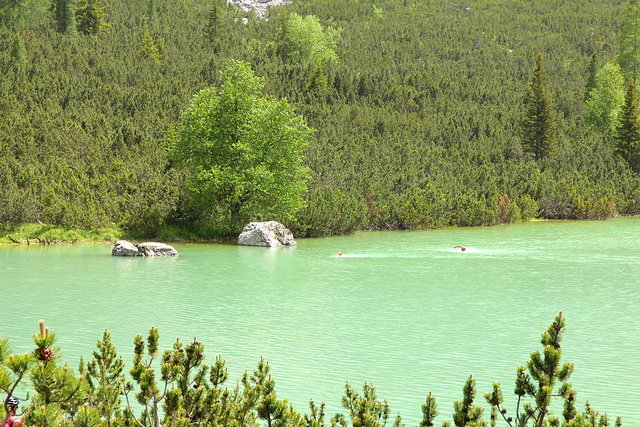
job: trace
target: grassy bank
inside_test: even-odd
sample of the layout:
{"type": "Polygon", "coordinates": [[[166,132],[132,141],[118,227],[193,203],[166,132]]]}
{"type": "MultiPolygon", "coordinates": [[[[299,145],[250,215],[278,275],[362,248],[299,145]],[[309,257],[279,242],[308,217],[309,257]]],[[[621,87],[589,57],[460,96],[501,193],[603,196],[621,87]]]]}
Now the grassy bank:
{"type": "Polygon", "coordinates": [[[99,228],[90,230],[75,228],[67,228],[56,225],[37,223],[29,223],[13,226],[5,226],[0,229],[0,245],[17,244],[64,244],[87,243],[105,243],[112,242],[123,237],[126,233],[116,228],[99,228]]]}
{"type": "Polygon", "coordinates": [[[152,240],[166,242],[226,242],[237,239],[237,233],[232,232],[228,227],[208,226],[196,228],[166,227],[160,230],[157,234],[152,236],[125,230],[114,225],[107,228],[84,229],[80,228],[68,228],[57,225],[38,223],[24,223],[26,224],[0,226],[0,245],[62,244],[89,244],[112,243],[120,239],[135,241],[152,240]]]}

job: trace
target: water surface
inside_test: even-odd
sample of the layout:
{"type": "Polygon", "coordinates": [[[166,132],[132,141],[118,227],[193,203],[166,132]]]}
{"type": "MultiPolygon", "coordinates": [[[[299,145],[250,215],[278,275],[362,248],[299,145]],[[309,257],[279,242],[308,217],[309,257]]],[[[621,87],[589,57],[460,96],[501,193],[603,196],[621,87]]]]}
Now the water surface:
{"type": "Polygon", "coordinates": [[[307,413],[309,400],[327,403],[327,418],[339,411],[346,380],[359,390],[365,381],[373,383],[379,398],[388,400],[394,415],[399,411],[408,425],[417,425],[421,418],[421,406],[430,390],[436,397],[440,414],[436,422],[451,420],[453,401],[462,399],[462,386],[471,373],[478,382],[476,403],[488,409],[481,394],[490,391],[492,381],[501,381],[509,412],[515,405],[512,393],[517,366],[525,364],[531,351],[540,350],[539,337],[561,309],[568,320],[562,356],[576,365],[572,379],[581,411],[587,398],[596,410],[622,416],[625,426],[640,426],[636,416],[640,387],[640,219],[620,219],[594,222],[539,222],[484,228],[453,229],[419,232],[362,232],[355,235],[320,239],[300,239],[296,248],[267,249],[232,245],[174,245],[181,255],[176,258],[111,258],[109,246],[0,247],[0,286],[4,303],[0,334],[10,339],[15,351],[32,351],[31,337],[42,317],[56,334],[66,358],[75,369],[81,355],[88,359],[106,327],[129,369],[131,365],[133,336],[155,326],[160,330],[161,348],[169,348],[178,335],[186,342],[194,337],[205,343],[206,362],[212,363],[219,354],[226,360],[232,387],[245,370],[253,370],[262,355],[270,363],[279,398],[289,400],[299,412],[307,413]],[[453,248],[454,244],[467,246],[465,253],[453,248]]]}

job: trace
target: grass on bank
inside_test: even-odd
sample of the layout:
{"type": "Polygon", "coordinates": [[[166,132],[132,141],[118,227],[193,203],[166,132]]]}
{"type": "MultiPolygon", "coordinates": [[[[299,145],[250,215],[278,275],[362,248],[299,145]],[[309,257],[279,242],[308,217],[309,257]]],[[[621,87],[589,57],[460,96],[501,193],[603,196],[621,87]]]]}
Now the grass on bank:
{"type": "Polygon", "coordinates": [[[69,229],[58,225],[38,223],[28,223],[16,225],[0,225],[0,245],[14,245],[19,244],[23,245],[38,244],[89,244],[112,243],[120,239],[135,241],[152,240],[164,242],[226,242],[237,239],[238,234],[228,227],[212,225],[189,229],[172,226],[168,226],[160,230],[156,234],[152,235],[121,229],[115,225],[111,227],[90,229],[74,228],[69,229]]]}
{"type": "Polygon", "coordinates": [[[71,229],[51,224],[31,223],[16,225],[5,225],[0,228],[0,245],[7,244],[48,244],[101,243],[111,242],[123,238],[124,233],[115,227],[111,228],[83,229],[77,228],[71,229]]]}

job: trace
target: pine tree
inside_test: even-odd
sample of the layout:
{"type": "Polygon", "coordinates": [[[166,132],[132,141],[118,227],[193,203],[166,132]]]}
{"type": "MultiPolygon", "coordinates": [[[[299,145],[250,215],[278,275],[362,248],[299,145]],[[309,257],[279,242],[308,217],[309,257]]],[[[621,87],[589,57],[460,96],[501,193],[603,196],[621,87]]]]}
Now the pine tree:
{"type": "Polygon", "coordinates": [[[23,68],[26,64],[27,60],[26,55],[26,49],[23,41],[20,35],[16,34],[14,38],[14,42],[13,47],[11,54],[12,59],[18,68],[23,68]]]}
{"type": "Polygon", "coordinates": [[[57,30],[62,33],[69,33],[73,34],[77,31],[76,18],[76,10],[77,0],[54,0],[54,16],[56,23],[57,30]]]}
{"type": "Polygon", "coordinates": [[[596,77],[599,67],[599,57],[597,53],[594,53],[591,57],[587,70],[587,80],[585,86],[585,101],[589,98],[591,91],[596,88],[596,77]]]}
{"type": "Polygon", "coordinates": [[[532,79],[526,90],[524,100],[525,116],[521,124],[521,137],[524,151],[533,154],[536,160],[546,157],[551,157],[556,153],[557,149],[556,121],[547,74],[543,66],[542,54],[538,53],[536,64],[532,79]]]}
{"type": "Polygon", "coordinates": [[[149,0],[148,7],[148,24],[152,29],[156,29],[158,25],[159,19],[158,21],[157,6],[157,1],[155,0],[149,0]]]}
{"type": "Polygon", "coordinates": [[[152,35],[146,20],[143,22],[143,28],[139,44],[138,55],[141,58],[149,58],[159,65],[162,61],[162,59],[166,53],[166,48],[164,44],[163,39],[159,36],[155,38],[152,35]]]}
{"type": "MultiPolygon", "coordinates": [[[[34,389],[34,395],[31,401],[32,410],[25,415],[25,424],[30,426],[47,427],[60,425],[64,417],[74,413],[82,405],[89,388],[82,378],[77,378],[72,372],[67,364],[60,366],[61,350],[56,344],[56,336],[46,328],[44,320],[39,320],[40,332],[33,335],[33,340],[36,347],[32,353],[37,365],[31,369],[31,378],[34,389]]],[[[97,412],[94,408],[86,408],[85,412],[86,418],[94,418],[97,412]]]]}
{"type": "Polygon", "coordinates": [[[211,7],[207,23],[204,32],[207,40],[213,50],[213,52],[217,54],[225,51],[227,47],[227,29],[223,21],[221,9],[218,0],[212,0],[211,7]]]}
{"type": "Polygon", "coordinates": [[[625,101],[622,110],[622,115],[620,124],[617,129],[616,141],[617,139],[616,151],[627,161],[634,171],[638,172],[640,169],[640,108],[636,91],[636,86],[633,80],[630,80],[626,92],[625,101]]]}
{"type": "Polygon", "coordinates": [[[327,77],[324,71],[323,62],[321,58],[317,58],[313,73],[310,76],[305,89],[309,92],[312,91],[321,91],[326,89],[328,84],[327,77]]]}
{"type": "Polygon", "coordinates": [[[290,47],[288,28],[289,15],[286,10],[277,15],[277,29],[275,35],[276,47],[276,51],[279,56],[283,59],[287,59],[289,57],[290,47]]]}
{"type": "Polygon", "coordinates": [[[0,0],[0,24],[6,25],[15,31],[28,26],[46,15],[46,11],[51,2],[46,0],[0,0]]]}
{"type": "Polygon", "coordinates": [[[106,9],[109,5],[104,5],[101,0],[78,0],[76,11],[77,30],[85,34],[90,34],[94,35],[103,31],[108,31],[111,25],[105,21],[107,16],[106,9]]]}
{"type": "MultiPolygon", "coordinates": [[[[107,422],[107,426],[111,426],[114,419],[120,417],[121,413],[120,409],[121,405],[120,395],[124,381],[124,374],[123,376],[124,364],[122,357],[117,357],[117,352],[111,341],[111,334],[105,329],[103,336],[103,340],[97,342],[98,351],[93,351],[93,360],[87,364],[85,378],[90,388],[90,401],[95,407],[99,408],[100,414],[107,422]]],[[[81,359],[81,368],[80,373],[85,374],[84,366],[81,359]]]]}
{"type": "Polygon", "coordinates": [[[423,427],[432,427],[434,424],[434,420],[438,414],[436,400],[432,395],[431,390],[425,402],[422,406],[423,418],[418,426],[423,427]]]}
{"type": "Polygon", "coordinates": [[[625,75],[633,78],[634,82],[637,77],[637,70],[640,63],[640,8],[638,4],[638,0],[628,0],[624,19],[624,23],[618,34],[620,50],[619,51],[618,62],[625,75]]]}
{"type": "Polygon", "coordinates": [[[454,409],[455,411],[453,416],[454,424],[458,427],[463,427],[469,425],[478,425],[482,418],[483,408],[475,405],[474,400],[476,392],[476,383],[472,376],[469,377],[463,389],[463,401],[454,401],[454,409]]]}

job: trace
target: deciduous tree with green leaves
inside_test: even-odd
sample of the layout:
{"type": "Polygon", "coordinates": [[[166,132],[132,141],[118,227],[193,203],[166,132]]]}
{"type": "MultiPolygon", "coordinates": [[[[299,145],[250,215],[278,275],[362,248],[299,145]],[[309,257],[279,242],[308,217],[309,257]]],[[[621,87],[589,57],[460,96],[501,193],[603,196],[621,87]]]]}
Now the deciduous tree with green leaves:
{"type": "Polygon", "coordinates": [[[591,91],[586,104],[584,116],[585,124],[592,126],[606,136],[613,136],[619,123],[621,108],[624,102],[625,91],[624,86],[624,79],[619,65],[613,62],[609,62],[602,67],[597,73],[595,78],[596,82],[596,87],[591,91]]]}
{"type": "Polygon", "coordinates": [[[255,76],[249,64],[232,59],[220,76],[220,88],[209,87],[195,95],[188,109],[183,113],[178,138],[172,153],[176,161],[190,169],[189,191],[196,210],[209,217],[229,223],[239,231],[248,220],[271,219],[283,221],[291,219],[294,213],[304,205],[303,194],[306,190],[307,168],[303,166],[303,152],[312,134],[303,117],[295,113],[286,100],[271,100],[261,94],[264,84],[263,79],[255,76]]]}
{"type": "Polygon", "coordinates": [[[310,15],[303,17],[295,13],[290,13],[286,22],[286,28],[285,37],[280,36],[281,42],[287,46],[281,46],[280,51],[285,52],[287,56],[295,58],[306,64],[315,64],[317,60],[337,60],[338,57],[335,51],[339,36],[339,31],[332,27],[324,27],[315,15],[310,15]]]}
{"type": "Polygon", "coordinates": [[[557,152],[557,127],[556,120],[547,73],[544,68],[542,54],[538,53],[536,61],[536,66],[531,80],[525,92],[524,103],[525,115],[521,123],[521,137],[524,151],[532,154],[536,160],[546,157],[552,157],[557,152]]]}

